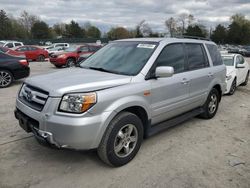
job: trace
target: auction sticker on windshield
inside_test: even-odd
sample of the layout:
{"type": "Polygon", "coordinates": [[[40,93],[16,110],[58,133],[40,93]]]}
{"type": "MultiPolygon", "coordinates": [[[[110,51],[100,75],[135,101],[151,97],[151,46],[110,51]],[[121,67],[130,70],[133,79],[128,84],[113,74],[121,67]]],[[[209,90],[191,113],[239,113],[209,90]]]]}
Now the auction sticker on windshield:
{"type": "Polygon", "coordinates": [[[139,44],[138,43],[137,48],[145,48],[154,49],[156,45],[152,44],[139,44]]]}

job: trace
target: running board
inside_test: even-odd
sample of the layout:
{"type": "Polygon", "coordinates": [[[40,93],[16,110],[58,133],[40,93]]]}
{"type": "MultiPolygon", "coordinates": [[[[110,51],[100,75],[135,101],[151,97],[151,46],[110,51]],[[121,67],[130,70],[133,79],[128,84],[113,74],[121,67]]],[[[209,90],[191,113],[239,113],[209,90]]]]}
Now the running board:
{"type": "Polygon", "coordinates": [[[197,108],[193,110],[168,120],[151,126],[148,131],[147,133],[147,137],[151,136],[164,130],[181,123],[200,114],[204,112],[205,111],[201,108],[197,108]]]}

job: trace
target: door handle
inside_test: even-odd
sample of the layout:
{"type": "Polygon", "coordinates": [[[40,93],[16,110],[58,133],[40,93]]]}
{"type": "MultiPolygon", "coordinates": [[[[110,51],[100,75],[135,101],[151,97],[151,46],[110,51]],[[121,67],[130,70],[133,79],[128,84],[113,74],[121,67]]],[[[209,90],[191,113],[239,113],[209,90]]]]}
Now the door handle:
{"type": "Polygon", "coordinates": [[[213,77],[213,73],[209,72],[208,75],[208,77],[213,77]]]}
{"type": "Polygon", "coordinates": [[[184,77],[182,81],[181,82],[181,83],[186,85],[187,84],[189,83],[189,80],[185,78],[184,77]]]}

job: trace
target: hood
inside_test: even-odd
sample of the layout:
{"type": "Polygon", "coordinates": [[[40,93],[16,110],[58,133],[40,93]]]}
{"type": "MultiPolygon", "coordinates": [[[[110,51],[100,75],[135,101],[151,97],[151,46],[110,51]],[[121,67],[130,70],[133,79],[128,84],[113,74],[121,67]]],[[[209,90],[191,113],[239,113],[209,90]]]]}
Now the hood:
{"type": "Polygon", "coordinates": [[[132,77],[121,75],[108,73],[99,71],[80,68],[69,68],[65,70],[60,70],[56,72],[43,75],[35,76],[26,79],[25,83],[32,85],[48,92],[50,96],[55,97],[61,97],[63,94],[73,92],[89,92],[108,88],[126,84],[130,83],[132,77]]]}
{"type": "Polygon", "coordinates": [[[235,67],[233,66],[226,66],[226,71],[227,69],[226,75],[230,75],[234,70],[235,72],[235,67]]]}

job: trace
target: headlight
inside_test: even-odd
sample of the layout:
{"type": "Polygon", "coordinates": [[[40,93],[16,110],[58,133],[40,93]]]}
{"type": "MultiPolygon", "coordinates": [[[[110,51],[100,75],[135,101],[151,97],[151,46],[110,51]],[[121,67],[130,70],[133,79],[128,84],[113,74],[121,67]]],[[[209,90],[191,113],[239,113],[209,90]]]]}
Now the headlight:
{"type": "Polygon", "coordinates": [[[87,93],[83,94],[77,93],[79,94],[68,94],[64,95],[62,99],[59,107],[59,111],[61,111],[73,113],[82,113],[86,111],[92,107],[96,102],[97,100],[96,93],[87,93]]]}
{"type": "Polygon", "coordinates": [[[231,75],[227,75],[226,78],[227,81],[231,79],[233,77],[231,75]]]}

